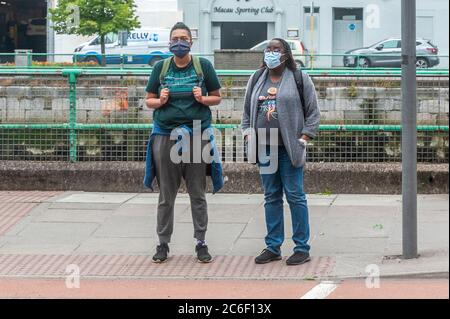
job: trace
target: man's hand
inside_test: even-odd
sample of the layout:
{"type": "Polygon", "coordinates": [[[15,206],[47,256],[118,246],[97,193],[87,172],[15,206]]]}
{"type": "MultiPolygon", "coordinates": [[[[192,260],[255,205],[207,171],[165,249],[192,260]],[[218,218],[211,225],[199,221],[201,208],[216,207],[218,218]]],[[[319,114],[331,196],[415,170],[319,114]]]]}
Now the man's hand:
{"type": "Polygon", "coordinates": [[[194,86],[193,93],[195,98],[197,102],[202,103],[200,104],[204,104],[204,98],[202,94],[202,90],[201,88],[196,86],[195,88],[194,86]]]}
{"type": "Polygon", "coordinates": [[[163,106],[168,102],[170,93],[169,89],[166,88],[162,90],[161,89],[160,98],[161,107],[163,106]]]}

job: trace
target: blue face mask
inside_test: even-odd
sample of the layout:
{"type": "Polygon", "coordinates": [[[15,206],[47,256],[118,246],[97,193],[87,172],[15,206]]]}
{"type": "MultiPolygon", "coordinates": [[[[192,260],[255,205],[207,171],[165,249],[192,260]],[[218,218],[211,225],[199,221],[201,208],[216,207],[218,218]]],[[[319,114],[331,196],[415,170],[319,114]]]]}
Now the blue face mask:
{"type": "Polygon", "coordinates": [[[187,41],[183,40],[179,40],[176,42],[172,42],[170,45],[170,52],[172,53],[176,56],[180,58],[182,58],[186,56],[191,50],[190,43],[187,41]]]}
{"type": "Polygon", "coordinates": [[[265,55],[264,60],[266,64],[269,69],[274,69],[281,65],[284,61],[282,63],[281,58],[284,55],[279,52],[269,51],[270,52],[265,52],[265,55]]]}

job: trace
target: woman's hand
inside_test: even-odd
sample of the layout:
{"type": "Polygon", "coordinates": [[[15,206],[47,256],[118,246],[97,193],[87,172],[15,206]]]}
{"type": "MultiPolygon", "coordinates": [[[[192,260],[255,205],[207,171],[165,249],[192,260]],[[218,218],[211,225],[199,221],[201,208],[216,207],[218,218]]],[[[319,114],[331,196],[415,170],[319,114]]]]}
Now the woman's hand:
{"type": "Polygon", "coordinates": [[[306,135],[302,135],[300,139],[299,140],[300,143],[306,147],[307,146],[309,141],[310,141],[310,137],[306,135]]]}
{"type": "Polygon", "coordinates": [[[302,135],[301,138],[302,139],[308,141],[310,141],[310,137],[306,135],[302,135]]]}

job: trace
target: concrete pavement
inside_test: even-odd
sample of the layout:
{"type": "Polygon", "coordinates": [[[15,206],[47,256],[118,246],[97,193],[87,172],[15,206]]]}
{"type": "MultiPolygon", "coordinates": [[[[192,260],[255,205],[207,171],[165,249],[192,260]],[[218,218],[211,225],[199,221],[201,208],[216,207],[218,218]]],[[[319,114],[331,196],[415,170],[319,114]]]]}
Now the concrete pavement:
{"type": "MultiPolygon", "coordinates": [[[[71,264],[79,265],[82,278],[125,278],[220,279],[335,280],[346,278],[364,278],[370,274],[377,276],[444,276],[448,276],[449,236],[449,195],[418,195],[419,237],[419,259],[403,260],[398,257],[401,253],[401,195],[324,195],[312,194],[308,196],[311,228],[312,263],[297,267],[288,267],[282,262],[261,266],[253,265],[253,257],[264,248],[265,227],[262,195],[228,194],[208,195],[210,221],[207,239],[215,260],[210,266],[195,264],[193,235],[189,199],[186,194],[179,194],[176,204],[175,230],[171,247],[172,259],[162,268],[151,263],[151,257],[157,244],[155,219],[158,194],[117,193],[49,192],[0,192],[0,277],[58,278],[67,276],[67,266],[71,264]]],[[[291,255],[292,247],[289,209],[286,204],[286,239],[282,255],[291,255]]]]}

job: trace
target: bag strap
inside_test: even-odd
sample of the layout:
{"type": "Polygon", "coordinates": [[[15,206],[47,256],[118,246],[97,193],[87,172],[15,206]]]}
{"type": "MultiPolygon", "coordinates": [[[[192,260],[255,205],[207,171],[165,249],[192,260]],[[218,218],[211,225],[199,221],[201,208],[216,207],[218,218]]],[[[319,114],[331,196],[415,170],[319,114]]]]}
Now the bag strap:
{"type": "Polygon", "coordinates": [[[251,85],[251,92],[253,92],[254,88],[260,77],[261,77],[265,70],[264,68],[260,68],[262,69],[258,69],[253,77],[253,79],[251,85]]]}
{"type": "Polygon", "coordinates": [[[204,74],[200,60],[201,59],[197,56],[192,56],[193,64],[195,71],[199,79],[199,82],[203,80],[204,78],[204,74]]]}
{"type": "Polygon", "coordinates": [[[171,57],[164,60],[163,63],[162,69],[160,75],[160,84],[162,85],[168,72],[170,65],[173,59],[173,57],[171,57]]]}
{"type": "Polygon", "coordinates": [[[303,74],[301,70],[299,69],[298,69],[294,72],[294,76],[296,81],[297,87],[299,94],[305,117],[306,117],[306,108],[304,96],[304,85],[303,74]]]}

